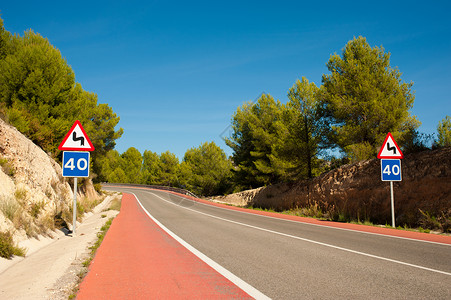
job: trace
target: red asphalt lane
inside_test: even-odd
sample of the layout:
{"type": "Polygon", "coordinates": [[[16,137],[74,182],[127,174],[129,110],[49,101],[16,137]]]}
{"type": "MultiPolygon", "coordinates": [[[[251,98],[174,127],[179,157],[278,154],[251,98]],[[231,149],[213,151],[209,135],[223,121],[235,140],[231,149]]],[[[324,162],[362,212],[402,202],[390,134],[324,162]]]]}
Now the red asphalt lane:
{"type": "Polygon", "coordinates": [[[252,299],[251,297],[188,250],[170,236],[153,221],[147,215],[139,205],[133,195],[124,193],[120,213],[114,220],[95,256],[89,268],[88,273],[82,282],[77,296],[77,300],[90,299],[220,299],[238,298],[243,299],[252,299]]]}

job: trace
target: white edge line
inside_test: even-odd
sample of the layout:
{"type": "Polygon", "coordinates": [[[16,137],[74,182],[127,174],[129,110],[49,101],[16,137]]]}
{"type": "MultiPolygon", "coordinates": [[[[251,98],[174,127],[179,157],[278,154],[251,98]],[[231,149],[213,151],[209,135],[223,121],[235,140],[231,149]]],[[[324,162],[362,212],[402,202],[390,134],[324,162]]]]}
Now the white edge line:
{"type": "MultiPolygon", "coordinates": [[[[148,212],[139,199],[134,193],[132,193],[137,200],[141,207],[152,220],[161,228],[173,238],[178,242],[203,261],[215,270],[233,283],[252,297],[256,299],[271,299],[252,286],[241,279],[220,265],[198,250],[185,241],[170,230],[166,227],[148,212]]],[[[156,196],[165,201],[166,200],[157,195],[152,193],[152,195],[156,196]]]]}
{"type": "MultiPolygon", "coordinates": [[[[381,233],[376,233],[358,230],[331,226],[329,225],[316,224],[302,221],[298,220],[294,220],[286,219],[274,216],[270,216],[249,212],[222,207],[211,204],[198,201],[190,199],[182,195],[170,193],[173,195],[187,200],[189,200],[199,204],[225,210],[232,210],[240,213],[269,218],[277,220],[296,223],[300,223],[313,226],[322,227],[338,230],[347,231],[363,234],[374,235],[383,237],[392,238],[424,243],[434,244],[444,246],[451,247],[451,244],[444,243],[424,240],[412,238],[398,236],[385,234],[381,233]]],[[[148,188],[144,188],[144,189],[163,192],[167,192],[167,191],[148,188]]]]}
{"type": "MultiPolygon", "coordinates": [[[[381,233],[375,233],[371,232],[345,228],[331,226],[329,225],[316,224],[302,221],[298,220],[292,220],[274,216],[270,216],[249,212],[222,207],[211,204],[198,201],[190,199],[182,195],[170,193],[173,195],[186,200],[192,201],[199,204],[220,209],[227,210],[250,215],[257,216],[274,219],[276,220],[297,223],[302,223],[302,224],[338,230],[347,231],[363,234],[374,235],[388,238],[392,238],[424,243],[434,244],[444,246],[451,247],[451,244],[444,243],[424,240],[412,238],[398,236],[385,234],[381,233]]],[[[148,188],[139,188],[139,189],[155,191],[163,192],[168,193],[167,191],[148,188]]],[[[133,188],[132,186],[127,188],[133,188]]]]}
{"type": "Polygon", "coordinates": [[[396,260],[375,255],[346,248],[341,247],[300,237],[271,230],[247,224],[235,221],[230,220],[198,211],[187,207],[183,207],[165,199],[160,196],[150,192],[153,195],[168,203],[182,208],[188,210],[204,215],[221,220],[235,224],[275,234],[316,244],[335,249],[372,258],[390,262],[402,265],[416,268],[432,272],[446,275],[451,276],[451,273],[430,268],[418,265],[408,263],[396,260]]]}
{"type": "MultiPolygon", "coordinates": [[[[252,215],[284,221],[296,223],[300,223],[313,226],[322,227],[339,230],[348,231],[364,234],[381,236],[383,237],[400,239],[418,242],[434,244],[451,247],[451,244],[449,244],[438,242],[424,240],[412,238],[389,235],[380,233],[376,233],[345,228],[331,226],[327,225],[317,224],[295,220],[291,220],[273,216],[270,216],[243,211],[237,210],[233,210],[240,213],[252,215]]],[[[231,209],[218,206],[193,200],[177,194],[172,194],[184,199],[192,201],[206,206],[215,207],[220,209],[229,210],[233,209],[231,209]]]]}

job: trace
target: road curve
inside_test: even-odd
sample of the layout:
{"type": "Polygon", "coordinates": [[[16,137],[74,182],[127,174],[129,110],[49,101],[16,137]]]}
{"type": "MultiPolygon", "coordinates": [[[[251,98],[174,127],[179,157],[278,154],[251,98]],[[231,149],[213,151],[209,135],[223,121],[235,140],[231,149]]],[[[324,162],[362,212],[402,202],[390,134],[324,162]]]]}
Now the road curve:
{"type": "Polygon", "coordinates": [[[303,299],[307,298],[338,299],[360,298],[383,299],[405,299],[410,298],[451,299],[451,246],[447,244],[395,237],[311,224],[246,213],[205,204],[168,192],[136,188],[106,187],[108,189],[135,194],[144,208],[157,220],[179,237],[205,255],[270,298],[277,299],[303,299]]]}
{"type": "MultiPolygon", "coordinates": [[[[149,219],[132,194],[123,194],[121,212],[112,224],[96,254],[94,259],[89,268],[89,272],[82,282],[77,296],[77,300],[90,299],[106,299],[110,300],[121,299],[172,299],[176,298],[193,299],[227,299],[232,298],[251,299],[250,295],[245,292],[200,259],[174,239],[155,222],[149,219]]],[[[251,293],[256,298],[265,296],[251,288],[251,293]]]]}

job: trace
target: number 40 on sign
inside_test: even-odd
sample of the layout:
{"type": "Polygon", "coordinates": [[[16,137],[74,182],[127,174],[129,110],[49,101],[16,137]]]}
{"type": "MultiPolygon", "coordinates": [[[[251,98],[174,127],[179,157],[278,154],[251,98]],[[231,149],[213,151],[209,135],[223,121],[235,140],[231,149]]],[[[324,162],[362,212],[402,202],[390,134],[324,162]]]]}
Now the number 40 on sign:
{"type": "Polygon", "coordinates": [[[382,181],[402,181],[401,174],[401,163],[400,159],[382,159],[381,162],[381,173],[382,181]]]}
{"type": "Polygon", "coordinates": [[[63,177],[89,177],[89,166],[90,152],[69,152],[65,151],[63,154],[63,177]]]}

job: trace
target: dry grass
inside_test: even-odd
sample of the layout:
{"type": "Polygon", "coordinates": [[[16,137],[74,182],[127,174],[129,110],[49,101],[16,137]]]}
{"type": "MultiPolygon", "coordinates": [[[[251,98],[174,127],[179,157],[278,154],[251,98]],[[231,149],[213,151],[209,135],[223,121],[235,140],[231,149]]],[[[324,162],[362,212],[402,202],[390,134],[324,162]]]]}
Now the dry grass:
{"type": "Polygon", "coordinates": [[[8,197],[4,197],[0,198],[0,209],[5,217],[14,222],[14,218],[17,213],[20,209],[21,208],[18,202],[12,198],[8,197]]]}
{"type": "Polygon", "coordinates": [[[5,174],[6,174],[11,177],[13,177],[15,173],[14,167],[11,164],[6,158],[0,158],[0,166],[5,174]]]}
{"type": "Polygon", "coordinates": [[[17,246],[13,241],[13,240],[12,236],[10,232],[0,232],[0,257],[1,257],[9,259],[13,256],[15,255],[20,256],[25,256],[26,254],[26,249],[17,246]]]}
{"type": "Polygon", "coordinates": [[[110,204],[109,209],[110,210],[115,210],[120,211],[121,207],[121,197],[117,197],[113,199],[110,204]]]}
{"type": "Polygon", "coordinates": [[[29,210],[29,214],[35,219],[38,218],[38,217],[41,212],[45,207],[46,205],[46,201],[44,200],[39,201],[34,203],[31,203],[29,210]]]}
{"type": "Polygon", "coordinates": [[[28,194],[26,189],[22,188],[17,188],[14,194],[17,201],[19,203],[23,206],[25,205],[27,198],[27,194],[28,194]]]}

